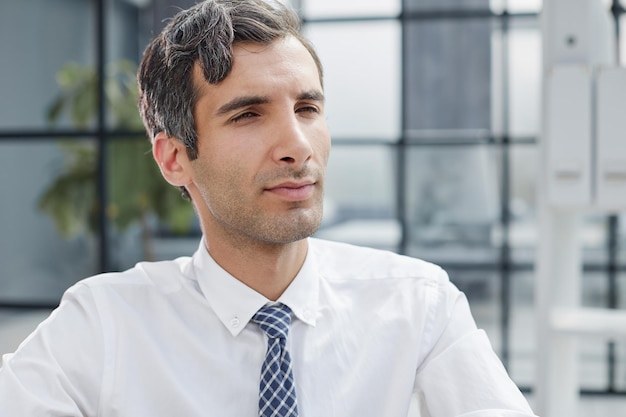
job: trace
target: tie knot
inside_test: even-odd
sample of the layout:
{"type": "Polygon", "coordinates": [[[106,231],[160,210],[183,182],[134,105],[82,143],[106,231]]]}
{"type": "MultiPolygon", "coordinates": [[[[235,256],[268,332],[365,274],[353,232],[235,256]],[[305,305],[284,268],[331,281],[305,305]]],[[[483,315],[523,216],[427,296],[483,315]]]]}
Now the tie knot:
{"type": "Polygon", "coordinates": [[[252,321],[258,325],[266,334],[270,339],[279,338],[287,339],[289,328],[291,321],[291,311],[289,307],[283,304],[275,304],[273,305],[266,305],[257,311],[257,313],[252,317],[252,321]]]}

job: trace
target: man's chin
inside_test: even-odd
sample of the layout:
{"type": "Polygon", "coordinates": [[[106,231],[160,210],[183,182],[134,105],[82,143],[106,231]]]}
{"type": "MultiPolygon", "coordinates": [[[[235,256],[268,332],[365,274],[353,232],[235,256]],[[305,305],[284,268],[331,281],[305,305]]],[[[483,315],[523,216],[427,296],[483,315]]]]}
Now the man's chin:
{"type": "Polygon", "coordinates": [[[279,244],[286,244],[295,242],[309,237],[315,233],[320,227],[322,218],[320,210],[315,210],[314,213],[305,213],[309,214],[304,216],[304,212],[286,222],[278,222],[272,227],[265,229],[266,241],[279,244]]]}

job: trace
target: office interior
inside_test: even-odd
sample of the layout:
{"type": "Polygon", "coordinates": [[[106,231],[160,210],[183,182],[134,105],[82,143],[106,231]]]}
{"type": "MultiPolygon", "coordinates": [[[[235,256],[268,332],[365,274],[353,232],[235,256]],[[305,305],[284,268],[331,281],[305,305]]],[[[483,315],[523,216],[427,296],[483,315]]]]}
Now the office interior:
{"type": "MultiPolygon", "coordinates": [[[[312,40],[324,64],[327,119],[334,144],[328,170],[324,220],[317,237],[386,249],[431,261],[447,269],[452,281],[467,294],[477,325],[485,329],[509,373],[542,416],[622,415],[626,409],[626,319],[620,314],[626,303],[626,189],[620,188],[626,177],[626,140],[607,139],[613,147],[606,150],[595,142],[603,135],[626,135],[626,127],[618,111],[626,108],[626,93],[620,71],[626,60],[626,0],[290,0],[303,19],[303,31],[312,40]],[[549,374],[565,367],[570,381],[560,381],[549,374]],[[555,365],[557,352],[566,352],[567,358],[555,365]],[[601,157],[609,154],[606,172],[601,157]],[[609,188],[601,183],[606,173],[609,188]]],[[[141,191],[150,160],[150,146],[134,108],[133,72],[147,42],[179,8],[190,6],[195,0],[2,0],[0,14],[0,355],[11,351],[56,307],[64,290],[81,279],[100,272],[124,270],[142,259],[168,259],[193,253],[201,233],[190,211],[168,200],[168,210],[152,209],[163,201],[141,191]],[[143,161],[122,156],[131,150],[143,161]]]]}

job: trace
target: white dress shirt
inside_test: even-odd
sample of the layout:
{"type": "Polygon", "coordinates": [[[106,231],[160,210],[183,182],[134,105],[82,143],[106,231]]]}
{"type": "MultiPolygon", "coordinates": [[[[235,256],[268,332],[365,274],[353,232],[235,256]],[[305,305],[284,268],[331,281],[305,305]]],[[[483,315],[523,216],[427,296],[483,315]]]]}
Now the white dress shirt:
{"type": "MultiPolygon", "coordinates": [[[[257,417],[260,371],[267,345],[266,336],[250,319],[268,300],[227,273],[210,257],[202,242],[196,254],[171,261],[138,264],[126,272],[105,274],[83,280],[67,291],[60,305],[13,354],[5,355],[0,374],[0,417],[44,416],[49,417],[196,417],[257,417]]],[[[477,330],[464,295],[450,283],[444,271],[433,264],[391,253],[309,238],[309,251],[302,269],[279,300],[294,311],[288,342],[293,363],[300,417],[406,417],[413,394],[421,397],[422,415],[436,417],[525,417],[534,415],[523,396],[507,375],[483,331],[477,330]]]]}

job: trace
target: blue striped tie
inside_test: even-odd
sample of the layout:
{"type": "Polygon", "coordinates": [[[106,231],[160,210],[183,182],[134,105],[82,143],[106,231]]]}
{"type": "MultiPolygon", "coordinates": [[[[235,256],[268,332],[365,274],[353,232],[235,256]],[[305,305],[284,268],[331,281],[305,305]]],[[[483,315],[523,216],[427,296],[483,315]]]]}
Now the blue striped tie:
{"type": "Polygon", "coordinates": [[[259,417],[297,417],[298,413],[295,388],[290,355],[286,348],[286,341],[291,321],[291,310],[285,305],[281,304],[265,305],[253,316],[252,321],[262,329],[268,337],[268,345],[265,360],[262,365],[261,374],[259,400],[259,417]]]}

